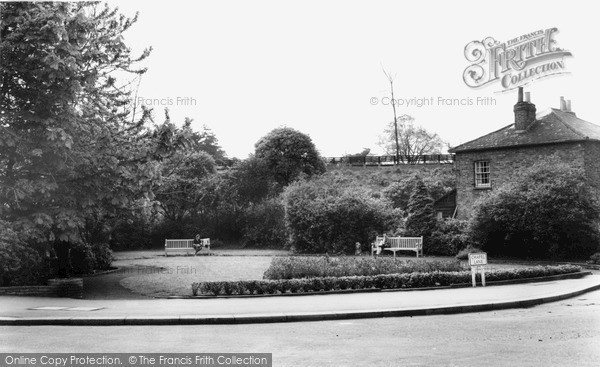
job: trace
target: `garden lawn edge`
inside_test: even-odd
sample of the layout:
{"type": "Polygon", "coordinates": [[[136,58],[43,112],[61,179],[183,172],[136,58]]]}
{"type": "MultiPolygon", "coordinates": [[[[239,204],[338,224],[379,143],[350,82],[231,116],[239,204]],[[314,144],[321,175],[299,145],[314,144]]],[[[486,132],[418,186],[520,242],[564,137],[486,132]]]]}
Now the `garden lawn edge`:
{"type": "MultiPolygon", "coordinates": [[[[180,299],[193,299],[232,298],[276,297],[283,297],[306,296],[317,295],[340,294],[368,293],[381,292],[405,292],[426,291],[456,288],[472,287],[472,283],[461,283],[445,286],[386,289],[376,288],[356,289],[325,291],[317,291],[293,293],[264,294],[224,295],[169,296],[165,297],[154,297],[157,298],[180,299]]],[[[496,281],[486,281],[486,286],[494,286],[540,282],[569,279],[577,279],[593,274],[587,270],[579,272],[555,275],[539,277],[508,280],[496,281]]],[[[481,282],[476,284],[481,287],[481,282]]]]}

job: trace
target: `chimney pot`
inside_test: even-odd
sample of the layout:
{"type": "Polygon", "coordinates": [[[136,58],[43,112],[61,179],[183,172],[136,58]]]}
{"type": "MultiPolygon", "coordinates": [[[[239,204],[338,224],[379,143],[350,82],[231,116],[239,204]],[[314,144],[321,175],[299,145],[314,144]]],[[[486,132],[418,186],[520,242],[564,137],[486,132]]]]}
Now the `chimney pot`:
{"type": "Polygon", "coordinates": [[[572,112],[571,107],[571,100],[567,100],[566,103],[566,108],[567,112],[572,112]]]}
{"type": "Polygon", "coordinates": [[[523,87],[518,87],[518,102],[523,102],[523,87]]]}
{"type": "Polygon", "coordinates": [[[560,99],[560,110],[562,111],[566,111],[567,108],[565,98],[564,100],[564,96],[561,96],[560,99]]]}
{"type": "Polygon", "coordinates": [[[530,101],[530,92],[525,92],[524,94],[524,98],[525,102],[529,103],[530,101]]]}

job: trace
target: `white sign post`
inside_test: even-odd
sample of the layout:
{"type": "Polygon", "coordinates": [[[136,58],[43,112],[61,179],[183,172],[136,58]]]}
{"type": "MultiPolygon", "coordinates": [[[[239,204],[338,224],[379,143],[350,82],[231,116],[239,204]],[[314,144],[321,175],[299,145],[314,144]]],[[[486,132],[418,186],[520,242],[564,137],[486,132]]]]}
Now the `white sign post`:
{"type": "Polygon", "coordinates": [[[476,273],[479,268],[481,269],[482,284],[485,288],[485,265],[487,265],[487,253],[468,253],[469,264],[471,267],[472,279],[472,283],[473,287],[476,287],[476,273]]]}

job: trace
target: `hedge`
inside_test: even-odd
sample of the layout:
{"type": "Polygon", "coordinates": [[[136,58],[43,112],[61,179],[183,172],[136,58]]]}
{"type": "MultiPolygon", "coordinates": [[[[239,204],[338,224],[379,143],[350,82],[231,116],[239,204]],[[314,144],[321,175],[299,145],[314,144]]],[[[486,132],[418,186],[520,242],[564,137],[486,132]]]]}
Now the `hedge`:
{"type": "Polygon", "coordinates": [[[408,273],[419,272],[421,273],[439,271],[453,272],[467,270],[458,260],[444,261],[402,261],[389,257],[316,257],[308,257],[293,256],[289,257],[274,257],[269,267],[265,272],[263,278],[271,280],[320,277],[340,277],[408,273]]]}
{"type": "MultiPolygon", "coordinates": [[[[449,272],[436,271],[425,273],[384,274],[372,276],[357,276],[310,278],[274,280],[253,280],[210,282],[193,282],[192,287],[192,295],[251,295],[317,292],[327,291],[359,289],[390,289],[436,287],[471,282],[471,271],[449,272]]],[[[561,265],[557,266],[540,266],[522,269],[502,270],[486,273],[486,281],[496,281],[531,278],[580,272],[582,268],[578,266],[568,265],[561,265]]]]}

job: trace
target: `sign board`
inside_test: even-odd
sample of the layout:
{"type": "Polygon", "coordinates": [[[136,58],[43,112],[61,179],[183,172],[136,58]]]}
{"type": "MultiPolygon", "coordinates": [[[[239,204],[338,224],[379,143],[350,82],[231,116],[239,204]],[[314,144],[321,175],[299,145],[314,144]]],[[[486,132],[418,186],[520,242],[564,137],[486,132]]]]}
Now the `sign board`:
{"type": "Polygon", "coordinates": [[[487,265],[487,253],[468,253],[469,265],[471,266],[472,280],[472,284],[474,288],[476,285],[476,273],[479,268],[481,271],[481,276],[482,284],[485,288],[486,283],[485,282],[485,269],[484,265],[487,265]]]}
{"type": "Polygon", "coordinates": [[[470,253],[468,254],[469,264],[471,266],[478,266],[487,265],[487,253],[470,253]]]}

